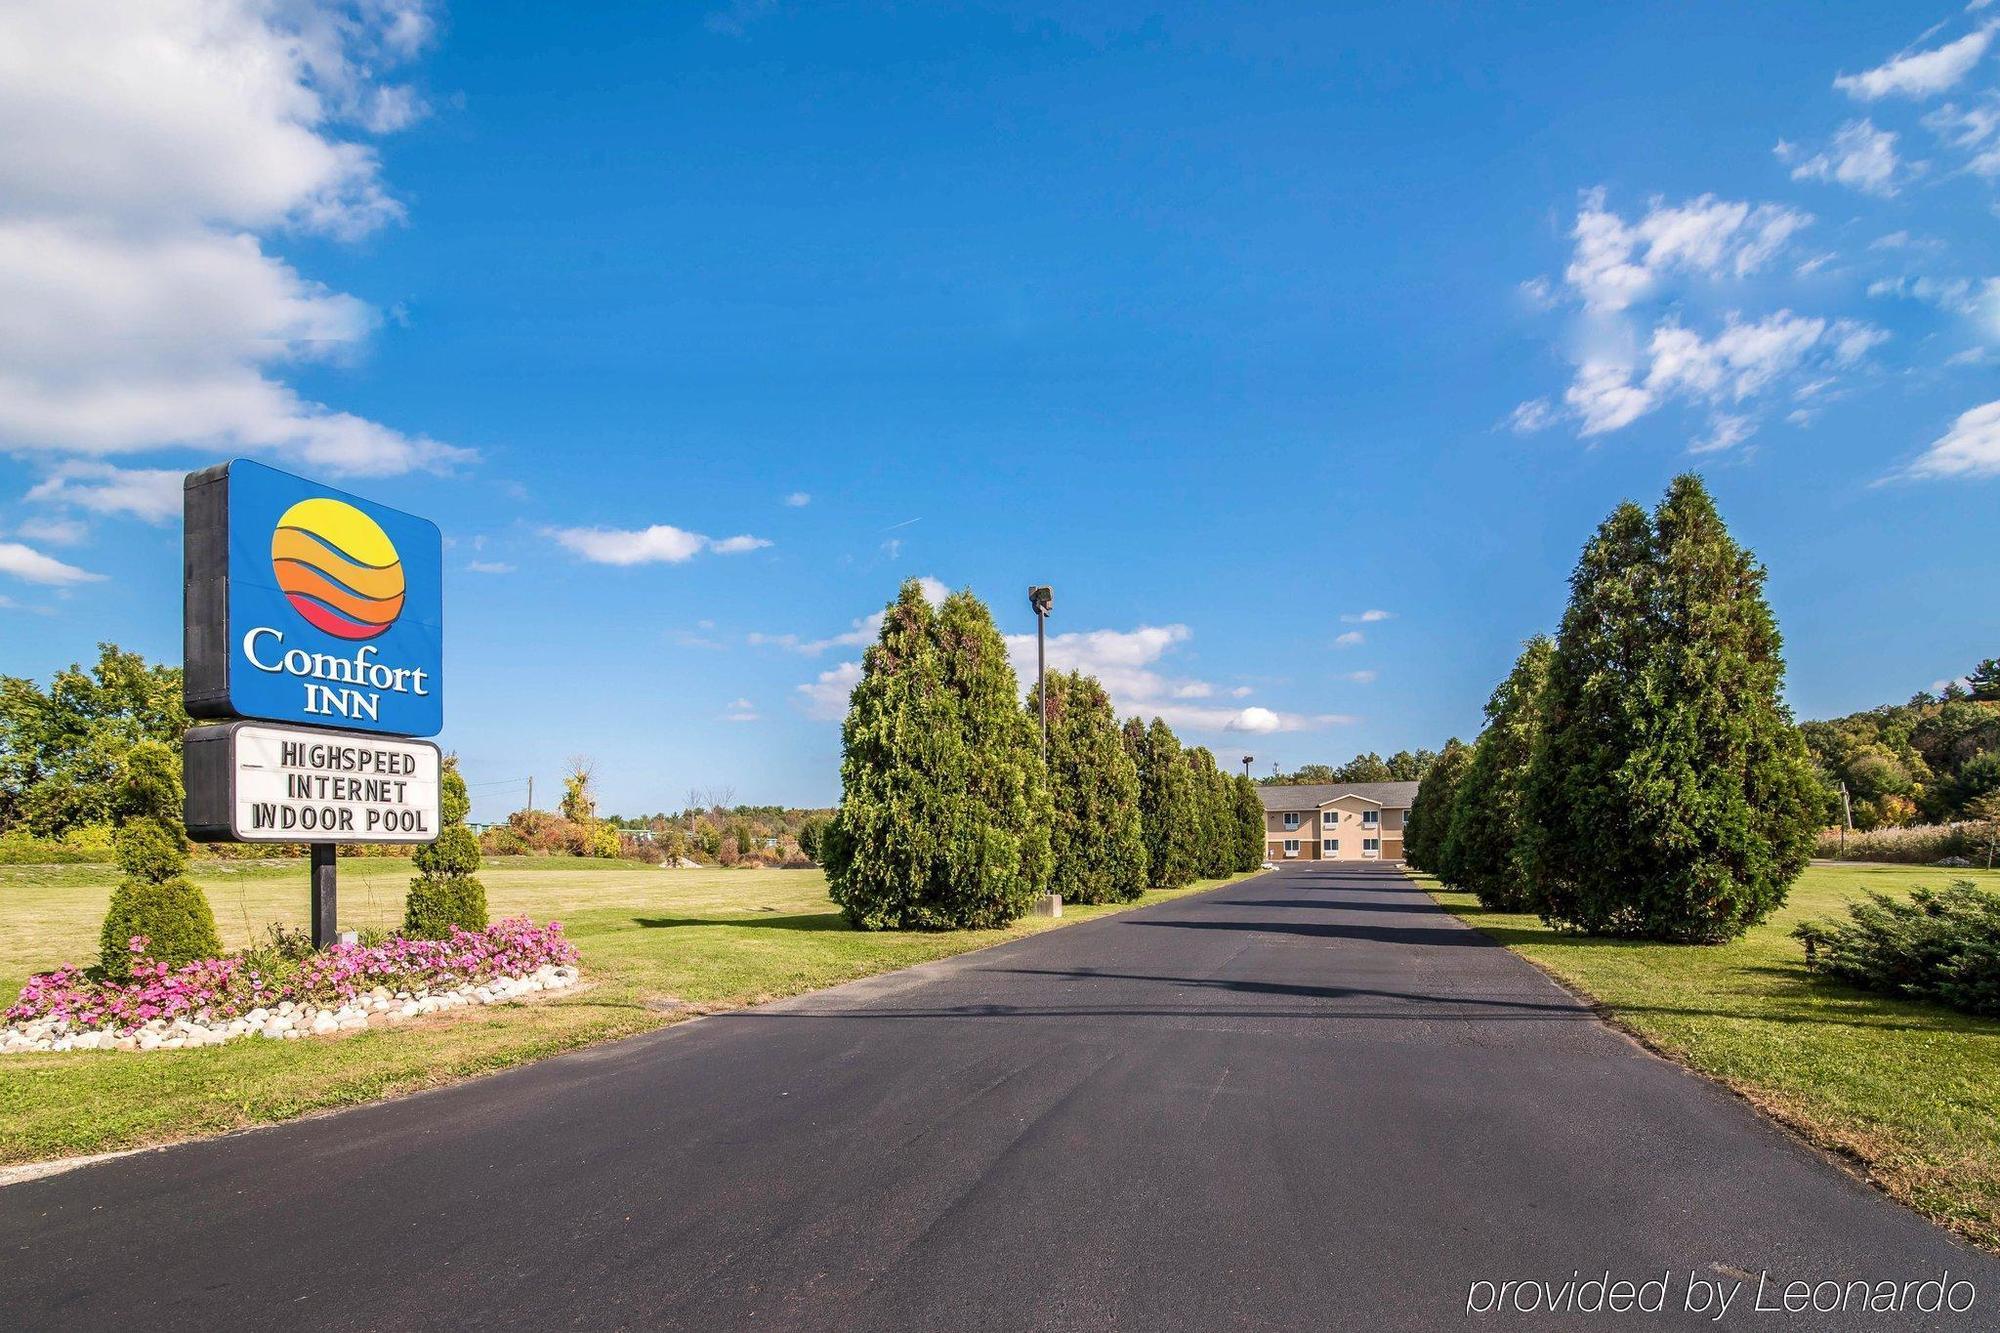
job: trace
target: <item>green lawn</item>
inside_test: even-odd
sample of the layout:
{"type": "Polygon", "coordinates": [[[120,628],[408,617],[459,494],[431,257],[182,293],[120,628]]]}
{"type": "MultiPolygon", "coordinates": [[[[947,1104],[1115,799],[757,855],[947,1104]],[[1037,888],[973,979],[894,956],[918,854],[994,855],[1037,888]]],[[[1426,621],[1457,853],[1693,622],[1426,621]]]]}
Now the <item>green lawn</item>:
{"type": "Polygon", "coordinates": [[[1444,906],[1601,1004],[1611,1017],[1655,1048],[1723,1082],[1812,1140],[1849,1156],[1888,1192],[1989,1248],[2000,1248],[2000,1022],[1824,982],[1804,971],[1802,948],[1788,933],[1800,919],[1834,914],[1864,889],[1897,892],[1967,877],[2000,887],[2000,873],[1884,865],[1811,866],[1793,890],[1785,910],[1735,944],[1710,947],[1607,941],[1555,933],[1531,916],[1488,912],[1471,897],[1423,881],[1444,906]]]}
{"type": "MultiPolygon", "coordinates": [[[[664,870],[635,863],[508,857],[482,869],[492,914],[562,920],[582,954],[584,989],[536,1003],[477,1009],[400,1027],[291,1042],[244,1040],[220,1047],[154,1053],[80,1052],[0,1058],[0,1165],[152,1144],[353,1104],[523,1062],[576,1046],[659,1027],[699,1012],[781,997],[981,947],[1118,909],[1069,906],[1060,922],[1030,917],[1005,930],[932,933],[856,932],[845,927],[817,870],[664,870]]],[[[66,961],[94,962],[98,931],[116,871],[104,866],[0,866],[0,1004],[9,1003],[28,975],[66,961]]],[[[241,945],[273,921],[302,926],[308,918],[306,866],[290,862],[199,862],[195,874],[208,896],[227,946],[241,945]]],[[[399,924],[410,868],[406,860],[356,859],[341,862],[341,926],[399,924]]],[[[1218,883],[1210,880],[1189,890],[1148,894],[1141,902],[1160,901],[1218,883]]]]}

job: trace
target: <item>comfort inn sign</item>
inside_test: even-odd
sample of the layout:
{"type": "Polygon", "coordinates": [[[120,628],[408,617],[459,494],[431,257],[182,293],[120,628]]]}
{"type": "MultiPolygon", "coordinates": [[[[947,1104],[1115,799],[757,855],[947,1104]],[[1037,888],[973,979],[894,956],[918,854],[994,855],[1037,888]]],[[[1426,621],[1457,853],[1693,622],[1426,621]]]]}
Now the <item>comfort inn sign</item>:
{"type": "Polygon", "coordinates": [[[186,701],[195,718],[249,718],[408,736],[434,736],[442,726],[442,538],[434,523],[243,459],[189,475],[185,627],[186,701]]]}

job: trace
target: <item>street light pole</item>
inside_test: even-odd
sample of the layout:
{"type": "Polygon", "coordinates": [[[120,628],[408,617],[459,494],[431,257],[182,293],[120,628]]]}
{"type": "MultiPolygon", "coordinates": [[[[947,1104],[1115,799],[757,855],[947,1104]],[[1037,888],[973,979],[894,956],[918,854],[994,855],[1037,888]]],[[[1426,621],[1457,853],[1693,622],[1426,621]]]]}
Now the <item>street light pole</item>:
{"type": "MultiPolygon", "coordinates": [[[[1049,711],[1046,690],[1046,668],[1045,635],[1046,620],[1052,608],[1052,588],[1047,585],[1032,585],[1028,591],[1029,602],[1037,618],[1037,693],[1041,732],[1041,752],[1046,770],[1048,755],[1048,725],[1049,711]]],[[[1061,917],[1062,899],[1059,891],[1042,894],[1036,903],[1035,911],[1038,915],[1061,917]]]]}
{"type": "Polygon", "coordinates": [[[1029,588],[1029,600],[1037,618],[1037,695],[1039,704],[1042,756],[1046,764],[1048,751],[1048,707],[1046,695],[1046,673],[1045,632],[1046,620],[1052,608],[1052,588],[1046,585],[1036,585],[1029,588]]]}
{"type": "Polygon", "coordinates": [[[1250,775],[1250,767],[1254,760],[1254,756],[1246,755],[1242,759],[1246,780],[1250,775]]]}

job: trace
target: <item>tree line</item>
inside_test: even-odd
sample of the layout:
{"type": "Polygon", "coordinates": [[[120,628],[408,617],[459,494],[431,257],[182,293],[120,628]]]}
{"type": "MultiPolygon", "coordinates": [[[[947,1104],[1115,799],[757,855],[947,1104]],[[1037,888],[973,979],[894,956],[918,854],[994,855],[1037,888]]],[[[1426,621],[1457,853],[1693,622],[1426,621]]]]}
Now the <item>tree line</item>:
{"type": "Polygon", "coordinates": [[[1171,888],[1256,867],[1262,861],[1264,818],[1253,783],[1222,772],[1206,748],[1185,748],[1162,719],[1119,721],[1103,685],[1089,674],[1056,672],[1047,677],[1048,758],[1041,753],[1042,694],[1031,690],[1026,703],[988,608],[969,591],[954,592],[934,608],[913,579],[886,609],[877,641],[867,649],[842,730],[842,799],[818,841],[831,893],[851,923],[864,928],[942,929],[1001,926],[1025,913],[1047,891],[1084,903],[1131,901],[1149,887],[1171,888]]]}
{"type": "Polygon", "coordinates": [[[1557,928],[1602,935],[1710,943],[1734,938],[1776,910],[1808,859],[1826,795],[1803,737],[1782,701],[1781,635],[1763,594],[1764,570],[1730,535],[1700,479],[1691,474],[1677,478],[1652,514],[1629,501],[1617,507],[1586,544],[1570,580],[1570,600],[1556,635],[1531,638],[1485,707],[1486,726],[1472,746],[1452,739],[1422,780],[1405,831],[1405,858],[1498,911],[1533,911],[1557,928]]]}
{"type": "Polygon", "coordinates": [[[1805,723],[1801,731],[1822,775],[1827,794],[1825,822],[1835,825],[1851,814],[1854,827],[1863,830],[1989,818],[1989,807],[2000,794],[2000,659],[1982,660],[1963,680],[1946,682],[1938,691],[1920,691],[1905,704],[1881,706],[1840,718],[1805,723]]]}
{"type": "Polygon", "coordinates": [[[1259,780],[1262,786],[1320,785],[1421,780],[1438,758],[1438,752],[1420,748],[1416,750],[1401,750],[1385,758],[1374,752],[1361,753],[1342,765],[1306,764],[1289,773],[1274,770],[1270,776],[1259,780]]]}

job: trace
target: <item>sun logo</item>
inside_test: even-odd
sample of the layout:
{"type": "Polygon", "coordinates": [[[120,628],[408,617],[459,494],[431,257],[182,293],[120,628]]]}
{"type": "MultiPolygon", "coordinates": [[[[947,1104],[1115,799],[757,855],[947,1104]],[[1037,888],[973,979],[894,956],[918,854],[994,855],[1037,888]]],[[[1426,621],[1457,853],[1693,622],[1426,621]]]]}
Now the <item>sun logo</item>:
{"type": "Polygon", "coordinates": [[[369,640],[387,631],[403,610],[406,582],[398,552],[380,525],[356,507],[330,498],[312,498],[294,504],[282,515],[273,534],[271,557],[277,583],[297,612],[318,629],[346,640],[369,640]]]}

